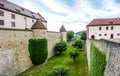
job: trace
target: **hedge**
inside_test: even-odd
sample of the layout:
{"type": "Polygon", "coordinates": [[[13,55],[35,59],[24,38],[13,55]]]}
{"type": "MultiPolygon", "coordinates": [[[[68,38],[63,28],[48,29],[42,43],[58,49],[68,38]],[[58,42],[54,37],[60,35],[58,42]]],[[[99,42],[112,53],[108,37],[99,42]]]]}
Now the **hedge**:
{"type": "Polygon", "coordinates": [[[104,76],[104,72],[106,63],[106,57],[104,53],[103,53],[97,48],[92,44],[91,43],[90,56],[90,76],[104,76]]]}
{"type": "Polygon", "coordinates": [[[30,58],[33,64],[36,65],[43,64],[41,63],[45,62],[46,59],[48,54],[47,43],[47,39],[30,39],[29,42],[29,48],[30,58]]]}

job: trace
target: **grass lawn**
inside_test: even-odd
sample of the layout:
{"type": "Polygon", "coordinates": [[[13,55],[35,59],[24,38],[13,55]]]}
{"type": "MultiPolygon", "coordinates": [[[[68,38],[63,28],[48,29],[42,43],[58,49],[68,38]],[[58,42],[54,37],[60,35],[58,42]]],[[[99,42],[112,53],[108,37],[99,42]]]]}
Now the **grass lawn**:
{"type": "Polygon", "coordinates": [[[45,76],[46,72],[50,71],[51,70],[55,67],[60,65],[63,66],[67,67],[73,74],[73,76],[89,76],[87,63],[87,59],[83,52],[81,52],[79,58],[77,58],[75,63],[74,64],[68,53],[69,49],[70,51],[70,46],[67,51],[62,55],[57,55],[49,59],[48,59],[47,63],[42,64],[37,66],[35,66],[28,70],[18,75],[19,76],[45,76]]]}

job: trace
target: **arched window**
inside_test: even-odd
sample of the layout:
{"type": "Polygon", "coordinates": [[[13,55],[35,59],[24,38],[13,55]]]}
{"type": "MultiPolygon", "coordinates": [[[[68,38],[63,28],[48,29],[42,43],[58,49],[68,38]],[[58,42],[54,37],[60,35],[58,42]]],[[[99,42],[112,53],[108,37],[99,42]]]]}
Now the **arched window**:
{"type": "Polygon", "coordinates": [[[95,39],[95,36],[93,35],[91,35],[91,39],[95,39]]]}
{"type": "Polygon", "coordinates": [[[112,33],[110,37],[112,40],[114,37],[114,35],[112,33]]]}

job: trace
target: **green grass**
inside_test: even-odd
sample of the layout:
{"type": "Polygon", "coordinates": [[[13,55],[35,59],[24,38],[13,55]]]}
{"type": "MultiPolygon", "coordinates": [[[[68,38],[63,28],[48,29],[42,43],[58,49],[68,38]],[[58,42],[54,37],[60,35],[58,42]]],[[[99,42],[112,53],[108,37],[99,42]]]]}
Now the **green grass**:
{"type": "Polygon", "coordinates": [[[73,74],[73,76],[89,76],[88,72],[87,59],[83,52],[80,52],[80,54],[79,58],[77,58],[75,63],[74,64],[68,53],[69,49],[70,51],[70,46],[67,51],[62,55],[57,55],[49,59],[48,60],[46,63],[36,66],[35,66],[28,70],[18,75],[19,76],[45,76],[46,74],[46,72],[50,71],[55,67],[61,65],[59,66],[64,66],[70,70],[73,74]]]}
{"type": "Polygon", "coordinates": [[[106,57],[104,53],[103,53],[97,48],[92,44],[91,43],[90,57],[90,76],[104,76],[104,72],[106,63],[106,57]]]}

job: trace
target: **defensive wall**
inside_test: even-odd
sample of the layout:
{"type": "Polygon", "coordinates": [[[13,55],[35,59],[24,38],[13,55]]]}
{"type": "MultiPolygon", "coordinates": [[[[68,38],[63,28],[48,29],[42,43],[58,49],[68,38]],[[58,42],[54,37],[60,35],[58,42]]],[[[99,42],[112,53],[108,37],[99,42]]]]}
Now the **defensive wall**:
{"type": "Polygon", "coordinates": [[[95,40],[87,39],[86,43],[87,51],[87,56],[89,68],[90,70],[90,49],[91,43],[95,45],[95,46],[101,50],[102,53],[103,51],[106,55],[106,60],[107,62],[106,67],[104,72],[104,76],[120,76],[120,43],[118,39],[116,40],[105,40],[107,39],[95,40]]]}
{"type": "Polygon", "coordinates": [[[34,34],[34,33],[38,35],[37,36],[41,35],[41,38],[46,38],[48,41],[48,58],[52,57],[54,55],[54,51],[53,49],[55,45],[58,41],[62,40],[66,41],[65,37],[66,33],[67,32],[56,32],[48,31],[45,29],[39,29],[39,31],[28,30],[16,29],[10,29],[4,28],[6,29],[1,28],[3,29],[0,29],[0,76],[15,76],[15,75],[20,73],[26,70],[32,66],[33,64],[31,62],[29,55],[28,47],[29,41],[29,39],[32,39],[36,37],[34,34]],[[46,32],[43,32],[44,31],[46,32]]]}

